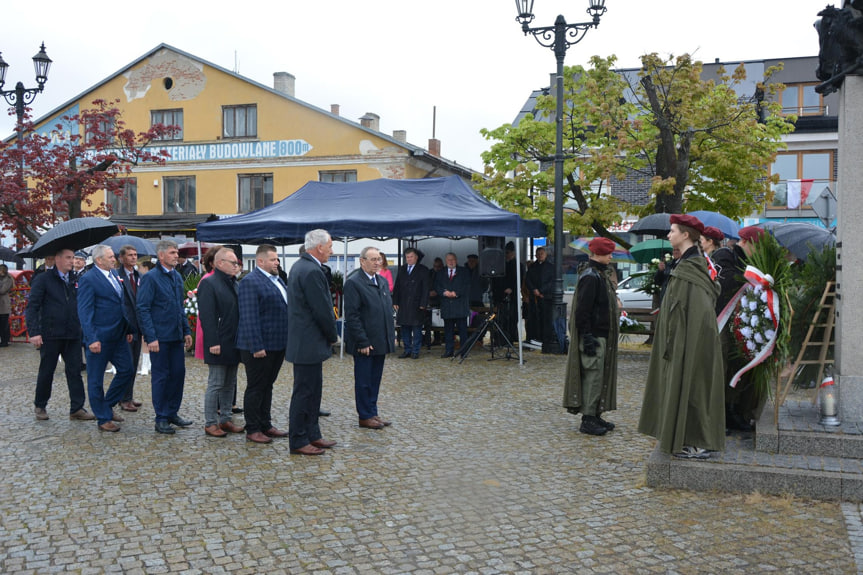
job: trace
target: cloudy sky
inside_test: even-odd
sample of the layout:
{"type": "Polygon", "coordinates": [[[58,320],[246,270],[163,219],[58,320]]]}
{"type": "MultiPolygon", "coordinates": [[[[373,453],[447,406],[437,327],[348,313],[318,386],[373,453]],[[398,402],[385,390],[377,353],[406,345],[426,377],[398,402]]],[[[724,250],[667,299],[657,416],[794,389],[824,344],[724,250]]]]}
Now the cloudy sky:
{"type": "MultiPolygon", "coordinates": [[[[270,86],[273,72],[286,70],[296,77],[296,97],[324,109],[339,103],[342,116],[355,120],[367,112],[379,114],[381,131],[406,130],[409,142],[424,147],[433,134],[433,110],[436,106],[435,136],[442,141],[442,156],[481,171],[480,153],[489,147],[478,131],[511,122],[532,90],[548,85],[556,64],[552,52],[521,33],[512,0],[378,0],[372,3],[355,0],[204,2],[197,0],[83,4],[60,0],[4,3],[0,51],[10,65],[5,90],[22,80],[27,88],[35,85],[31,59],[43,40],[53,64],[45,90],[31,106],[37,118],[112,75],[162,42],[270,86]]],[[[636,67],[642,53],[678,54],[688,52],[705,61],[735,62],[740,60],[818,55],[817,35],[812,25],[826,0],[722,0],[607,0],[608,11],[600,25],[567,53],[566,65],[585,64],[591,55],[618,55],[620,67],[636,67]]],[[[587,0],[534,0],[535,25],[551,25],[559,13],[571,22],[586,21],[587,0]]],[[[0,117],[0,137],[13,132],[14,120],[0,117]]]]}

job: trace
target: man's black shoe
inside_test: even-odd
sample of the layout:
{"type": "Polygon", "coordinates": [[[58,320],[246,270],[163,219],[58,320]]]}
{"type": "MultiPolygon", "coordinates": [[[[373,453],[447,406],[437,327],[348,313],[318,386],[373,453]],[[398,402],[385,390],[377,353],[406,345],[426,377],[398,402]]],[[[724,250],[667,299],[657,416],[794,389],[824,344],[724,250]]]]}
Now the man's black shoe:
{"type": "Polygon", "coordinates": [[[600,417],[602,416],[597,416],[596,418],[599,424],[609,431],[615,429],[615,424],[611,422],[605,420],[600,417]]]}
{"type": "Polygon", "coordinates": [[[599,422],[597,417],[585,415],[582,418],[582,422],[579,429],[580,432],[591,435],[600,436],[606,434],[608,430],[603,426],[599,422]]]}
{"type": "Polygon", "coordinates": [[[401,358],[406,358],[410,357],[411,353],[406,351],[404,352],[397,357],[401,358]]]}
{"type": "Polygon", "coordinates": [[[184,419],[177,415],[169,418],[168,422],[174,425],[181,427],[187,427],[195,423],[191,420],[184,419]]]}
{"type": "Polygon", "coordinates": [[[454,357],[454,355],[451,351],[450,353],[445,352],[439,357],[444,358],[450,358],[454,357]]]}
{"type": "Polygon", "coordinates": [[[319,409],[319,416],[326,417],[330,416],[331,414],[331,412],[327,410],[320,408],[319,409]]]}
{"type": "Polygon", "coordinates": [[[159,433],[166,434],[175,434],[175,429],[171,426],[169,422],[160,420],[161,421],[156,421],[155,426],[155,431],[159,433]]]}

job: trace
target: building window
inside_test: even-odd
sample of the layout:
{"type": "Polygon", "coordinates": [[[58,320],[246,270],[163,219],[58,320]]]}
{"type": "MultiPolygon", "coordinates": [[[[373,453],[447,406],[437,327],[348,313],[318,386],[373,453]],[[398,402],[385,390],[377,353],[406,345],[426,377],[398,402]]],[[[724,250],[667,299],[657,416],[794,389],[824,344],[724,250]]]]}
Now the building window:
{"type": "Polygon", "coordinates": [[[164,191],[164,213],[196,213],[196,188],[194,176],[184,176],[182,177],[165,177],[163,181],[164,191]]]}
{"type": "MultiPolygon", "coordinates": [[[[771,166],[771,174],[779,174],[780,181],[773,186],[774,196],[772,207],[787,207],[787,180],[812,180],[812,185],[809,194],[810,201],[819,195],[826,185],[835,191],[834,178],[834,151],[827,150],[779,153],[771,166]]],[[[803,202],[803,207],[808,207],[808,202],[803,202]]]]}
{"type": "Polygon", "coordinates": [[[172,110],[157,110],[151,111],[151,127],[157,124],[161,124],[167,127],[172,127],[179,128],[172,134],[167,134],[155,139],[159,141],[183,140],[183,109],[174,109],[172,110]]]}
{"type": "Polygon", "coordinates": [[[321,182],[338,183],[357,182],[357,172],[354,170],[343,170],[341,171],[323,171],[319,172],[319,181],[321,182]]]}
{"type": "Polygon", "coordinates": [[[244,105],[240,106],[223,106],[223,138],[244,138],[257,136],[257,114],[256,105],[244,105]]]}
{"type": "Polygon", "coordinates": [[[780,101],[782,108],[782,113],[788,115],[804,116],[823,115],[827,114],[823,104],[823,99],[821,94],[815,92],[815,83],[807,84],[790,84],[780,93],[780,101]]]}
{"type": "Polygon", "coordinates": [[[110,207],[113,214],[118,215],[135,215],[137,212],[137,181],[135,178],[123,179],[123,185],[121,195],[118,195],[110,191],[106,192],[107,196],[106,204],[110,207]]]}
{"type": "Polygon", "coordinates": [[[113,119],[105,120],[100,120],[93,118],[87,122],[85,134],[85,143],[90,144],[97,136],[105,141],[106,143],[111,144],[114,140],[114,133],[115,131],[113,119]]]}
{"type": "Polygon", "coordinates": [[[273,179],[272,174],[242,174],[238,176],[239,178],[239,212],[243,213],[255,210],[271,205],[273,202],[273,179]]]}

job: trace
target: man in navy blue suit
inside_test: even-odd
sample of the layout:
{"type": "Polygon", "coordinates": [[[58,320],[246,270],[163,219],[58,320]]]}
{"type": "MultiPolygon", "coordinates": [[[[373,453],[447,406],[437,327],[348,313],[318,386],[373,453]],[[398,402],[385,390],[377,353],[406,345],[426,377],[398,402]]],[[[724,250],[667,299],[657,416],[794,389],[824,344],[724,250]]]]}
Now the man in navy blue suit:
{"type": "Polygon", "coordinates": [[[63,357],[70,400],[70,419],[81,420],[92,420],[96,417],[84,409],[85,393],[81,370],[81,330],[77,309],[75,288],[69,277],[73,262],[73,250],[62,249],[50,257],[51,266],[37,276],[33,276],[26,314],[26,320],[30,342],[40,352],[40,361],[36,384],[34,404],[36,420],[49,420],[46,409],[47,403],[51,396],[54,375],[59,356],[63,357]]]}
{"type": "Polygon", "coordinates": [[[132,340],[131,326],[127,319],[122,281],[114,271],[116,260],[111,247],[99,244],[91,252],[94,262],[94,268],[78,280],[78,312],[86,348],[88,389],[91,407],[97,419],[99,431],[116,432],[121,429],[115,422],[123,421],[122,417],[113,413],[113,406],[121,400],[134,376],[134,367],[128,343],[132,340]],[[106,364],[110,361],[117,370],[106,394],[103,383],[106,364]]]}
{"type": "Polygon", "coordinates": [[[395,333],[392,315],[393,307],[387,281],[378,274],[382,263],[380,251],[373,247],[364,247],[360,256],[361,270],[350,276],[344,284],[344,294],[345,348],[354,358],[355,398],[360,427],[380,430],[391,423],[378,416],[377,403],[386,355],[394,351],[395,333]]]}
{"type": "Polygon", "coordinates": [[[178,244],[172,240],[161,240],[156,247],[158,262],[154,269],[141,278],[137,296],[139,326],[150,351],[152,400],[156,415],[155,428],[158,433],[174,434],[175,430],[171,424],[183,427],[189,427],[193,422],[179,416],[178,412],[182,401],[185,376],[185,361],[184,350],[192,345],[191,331],[183,307],[184,295],[182,278],[175,268],[178,262],[178,244]]]}
{"type": "Polygon", "coordinates": [[[287,288],[278,275],[279,261],[275,246],[263,244],[256,250],[256,268],[240,281],[238,298],[239,320],[236,346],[240,351],[240,358],[245,367],[247,382],[244,398],[244,404],[247,440],[256,443],[270,443],[274,437],[286,437],[288,433],[277,428],[272,424],[271,413],[273,386],[285,356],[288,326],[287,288]]]}
{"type": "Polygon", "coordinates": [[[470,291],[470,273],[468,269],[457,265],[457,256],[453,253],[446,253],[446,267],[436,274],[435,289],[441,298],[441,316],[444,320],[445,326],[445,350],[441,357],[451,359],[454,355],[454,331],[458,329],[460,345],[464,345],[467,339],[467,317],[470,313],[469,299],[470,291]]]}
{"type": "Polygon", "coordinates": [[[325,449],[334,446],[336,442],[323,439],[319,425],[320,406],[322,393],[322,363],[332,356],[332,346],[338,339],[334,312],[327,278],[322,266],[332,253],[332,240],[327,230],[317,229],[307,233],[304,241],[305,252],[292,267],[288,280],[288,304],[289,316],[287,346],[284,358],[293,364],[294,385],[291,399],[289,428],[291,453],[306,455],[321,455],[325,449]]]}

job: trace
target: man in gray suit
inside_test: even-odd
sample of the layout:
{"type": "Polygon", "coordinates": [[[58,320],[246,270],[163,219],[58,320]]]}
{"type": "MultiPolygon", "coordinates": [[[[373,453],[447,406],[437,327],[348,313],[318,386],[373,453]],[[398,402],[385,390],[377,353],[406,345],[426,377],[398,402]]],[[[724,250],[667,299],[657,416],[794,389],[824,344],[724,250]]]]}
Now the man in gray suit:
{"type": "Polygon", "coordinates": [[[323,439],[318,422],[322,391],[322,363],[332,355],[332,345],[337,342],[338,337],[330,292],[326,276],[322,267],[332,253],[332,240],[326,230],[316,229],[307,233],[304,241],[305,252],[291,268],[287,286],[288,308],[288,332],[285,359],[293,364],[294,384],[289,413],[289,437],[291,453],[305,455],[321,455],[325,449],[334,446],[336,442],[323,439]]]}
{"type": "Polygon", "coordinates": [[[395,331],[392,317],[393,307],[387,281],[378,274],[382,264],[382,256],[375,247],[364,247],[360,256],[361,271],[350,276],[344,285],[345,350],[354,356],[355,396],[360,428],[381,429],[391,424],[378,416],[377,403],[386,354],[394,351],[395,331]]]}

